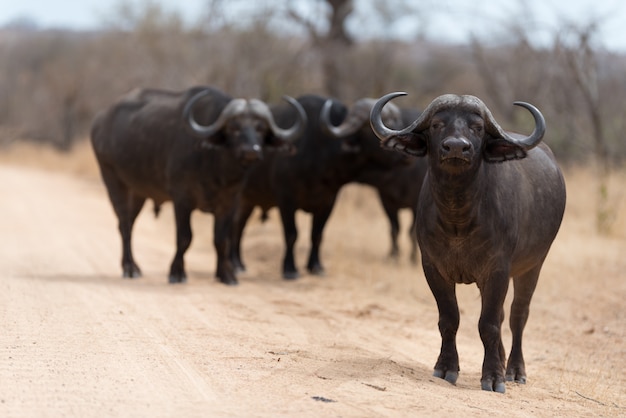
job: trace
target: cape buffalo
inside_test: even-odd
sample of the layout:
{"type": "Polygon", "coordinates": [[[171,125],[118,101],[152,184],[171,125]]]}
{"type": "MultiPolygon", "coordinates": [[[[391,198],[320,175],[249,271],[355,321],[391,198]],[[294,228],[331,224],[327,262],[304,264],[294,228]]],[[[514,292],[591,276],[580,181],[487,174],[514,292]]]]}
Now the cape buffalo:
{"type": "Polygon", "coordinates": [[[505,380],[526,383],[526,374],[522,348],[522,335],[529,313],[529,306],[541,268],[562,221],[566,198],[564,179],[552,153],[546,144],[541,142],[545,132],[545,122],[541,112],[529,103],[514,102],[530,111],[535,121],[535,128],[531,136],[505,132],[498,124],[485,104],[474,96],[443,95],[435,99],[413,123],[401,130],[387,129],[380,117],[381,110],[388,101],[406,93],[390,93],[379,100],[370,113],[372,127],[385,146],[418,156],[427,155],[428,169],[419,199],[417,229],[424,273],[439,309],[439,328],[442,339],[441,351],[434,369],[434,375],[455,384],[460,370],[455,336],[459,325],[459,311],[454,287],[458,283],[476,283],[481,293],[482,308],[478,327],[484,350],[481,384],[483,390],[505,392],[505,380]],[[507,364],[501,337],[501,326],[504,319],[504,302],[511,277],[515,291],[510,316],[512,346],[507,364]]]}
{"type": "MultiPolygon", "coordinates": [[[[324,227],[332,211],[338,192],[342,186],[354,180],[362,168],[374,159],[380,164],[394,165],[404,158],[394,153],[387,153],[381,157],[380,144],[376,145],[376,154],[372,155],[367,152],[354,152],[345,149],[343,142],[324,130],[319,121],[321,111],[328,98],[315,95],[304,95],[297,99],[306,112],[308,123],[304,134],[295,141],[296,151],[294,155],[279,155],[274,153],[252,169],[245,183],[237,216],[237,224],[233,248],[233,263],[241,270],[245,270],[240,251],[240,242],[246,222],[256,205],[265,211],[273,207],[279,207],[286,247],[283,261],[282,274],[285,279],[294,279],[300,276],[294,259],[294,247],[298,234],[295,222],[295,214],[297,210],[303,210],[313,215],[311,238],[311,245],[307,266],[308,272],[318,275],[324,274],[324,268],[320,259],[320,249],[324,227]]],[[[347,115],[347,108],[337,100],[332,100],[329,111],[331,123],[335,125],[340,124],[347,115]]],[[[296,117],[293,108],[282,105],[274,109],[276,120],[284,124],[292,124],[296,117]]],[[[366,127],[370,134],[372,128],[366,127]]]]}
{"type": "MultiPolygon", "coordinates": [[[[396,260],[399,256],[399,250],[398,239],[400,228],[398,212],[402,209],[410,209],[413,217],[409,230],[409,236],[411,244],[410,258],[413,263],[417,263],[417,238],[415,226],[416,220],[417,204],[422,182],[426,172],[427,163],[425,158],[406,156],[403,164],[390,163],[398,160],[390,160],[389,150],[381,147],[378,139],[371,129],[370,124],[370,111],[377,100],[370,98],[363,98],[356,101],[340,126],[334,126],[329,119],[329,112],[332,101],[328,100],[322,110],[321,121],[323,126],[330,134],[345,141],[347,147],[356,152],[364,152],[371,157],[368,162],[357,174],[353,181],[371,186],[376,189],[381,203],[390,224],[390,232],[391,244],[390,257],[396,260]]],[[[399,108],[391,103],[383,109],[383,116],[386,126],[399,128],[413,121],[419,114],[419,110],[408,108],[399,108]]]]}
{"type": "Polygon", "coordinates": [[[214,88],[196,87],[181,92],[147,89],[135,90],[98,115],[93,123],[91,141],[111,203],[118,218],[123,250],[122,259],[123,277],[139,277],[141,272],[133,257],[131,249],[131,235],[133,224],[146,199],[154,200],[156,214],[162,202],[173,201],[176,223],[176,253],[170,267],[169,283],[186,282],[186,275],[183,256],[192,241],[190,218],[193,209],[214,213],[214,243],[217,254],[216,276],[224,284],[237,284],[235,273],[228,256],[236,198],[251,164],[261,160],[265,147],[288,149],[292,140],[300,135],[305,127],[306,116],[301,107],[295,100],[285,97],[294,110],[294,125],[288,129],[282,129],[277,125],[267,104],[255,99],[235,99],[214,88]]]}

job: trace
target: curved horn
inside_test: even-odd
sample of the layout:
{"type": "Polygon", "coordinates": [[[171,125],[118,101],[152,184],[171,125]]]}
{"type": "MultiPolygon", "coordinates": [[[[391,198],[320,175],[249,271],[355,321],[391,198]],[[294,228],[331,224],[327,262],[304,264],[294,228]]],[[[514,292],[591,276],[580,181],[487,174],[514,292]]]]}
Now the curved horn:
{"type": "Polygon", "coordinates": [[[429,111],[430,105],[420,115],[416,120],[407,127],[399,130],[390,129],[384,124],[382,119],[383,107],[394,98],[407,95],[405,92],[393,92],[381,97],[374,105],[370,113],[370,121],[371,127],[376,136],[384,142],[393,136],[397,136],[409,134],[417,128],[419,130],[423,129],[422,125],[430,119],[430,115],[433,111],[429,111]]]}
{"type": "Polygon", "coordinates": [[[322,128],[333,136],[339,138],[352,134],[357,130],[353,127],[348,131],[346,130],[345,121],[339,126],[335,126],[331,123],[330,118],[330,113],[333,103],[333,99],[327,99],[324,103],[320,113],[320,124],[322,128]]]}
{"type": "MultiPolygon", "coordinates": [[[[343,122],[338,126],[333,125],[330,119],[330,112],[332,107],[333,101],[332,99],[327,99],[324,104],[320,113],[320,122],[322,129],[336,138],[344,138],[357,132],[363,125],[366,121],[368,116],[364,111],[364,105],[358,105],[363,99],[355,104],[346,116],[343,122]]],[[[366,109],[368,113],[373,105],[373,99],[372,102],[366,109]]]]}
{"type": "Polygon", "coordinates": [[[535,127],[530,136],[524,137],[514,137],[503,130],[495,120],[488,108],[485,105],[485,118],[487,130],[492,135],[497,136],[518,145],[527,150],[531,149],[540,143],[546,131],[546,125],[545,120],[541,112],[533,105],[525,102],[517,101],[513,103],[515,105],[526,108],[533,116],[535,123],[535,127]]]}
{"type": "Polygon", "coordinates": [[[393,99],[407,94],[403,92],[388,93],[377,101],[370,114],[370,123],[375,134],[385,143],[391,138],[408,134],[414,131],[418,132],[427,128],[432,116],[440,110],[458,105],[469,106],[480,111],[486,124],[486,129],[489,134],[511,142],[527,150],[536,146],[543,138],[546,128],[545,119],[539,110],[534,106],[525,102],[514,102],[515,105],[523,107],[530,111],[535,121],[535,127],[531,135],[527,137],[514,137],[503,130],[499,125],[485,104],[479,98],[469,95],[461,96],[450,94],[443,95],[433,100],[412,124],[402,130],[394,130],[386,127],[382,121],[382,108],[393,99]]]}
{"type": "Polygon", "coordinates": [[[224,108],[215,122],[207,126],[199,124],[193,117],[193,108],[196,102],[211,92],[209,88],[194,95],[185,105],[183,112],[183,117],[192,133],[203,138],[208,138],[216,134],[224,125],[229,118],[234,114],[242,112],[245,110],[246,102],[244,99],[232,99],[224,108]]]}
{"type": "MultiPolygon", "coordinates": [[[[328,99],[325,103],[320,114],[320,124],[325,131],[337,138],[343,138],[354,134],[366,124],[369,124],[370,114],[372,109],[376,102],[376,99],[368,98],[361,98],[355,102],[342,123],[338,126],[331,125],[330,116],[330,112],[332,105],[332,100],[328,99]]],[[[381,110],[381,118],[386,124],[390,124],[396,128],[401,122],[401,111],[395,104],[390,104],[381,110]]]]}
{"type": "Polygon", "coordinates": [[[284,95],[283,99],[296,109],[298,116],[294,125],[287,129],[280,128],[276,123],[268,105],[263,101],[256,99],[250,99],[250,105],[254,108],[254,112],[267,121],[274,135],[284,141],[292,141],[294,140],[303,134],[306,127],[307,117],[303,107],[294,98],[284,95]]]}
{"type": "Polygon", "coordinates": [[[394,130],[385,126],[382,121],[382,109],[385,104],[394,98],[407,95],[407,93],[401,92],[394,92],[386,95],[379,99],[372,109],[370,116],[370,122],[375,133],[383,142],[394,136],[408,135],[412,132],[419,132],[429,128],[430,120],[434,114],[445,108],[457,105],[462,102],[462,97],[452,94],[446,94],[438,97],[431,102],[424,110],[415,121],[405,128],[400,130],[394,130]]]}

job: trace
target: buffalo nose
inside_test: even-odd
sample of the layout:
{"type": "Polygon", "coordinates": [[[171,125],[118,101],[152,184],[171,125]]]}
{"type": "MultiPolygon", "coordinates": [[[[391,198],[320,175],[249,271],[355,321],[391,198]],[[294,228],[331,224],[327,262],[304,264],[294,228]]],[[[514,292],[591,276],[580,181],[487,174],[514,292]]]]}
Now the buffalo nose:
{"type": "Polygon", "coordinates": [[[447,137],[441,144],[442,149],[444,153],[453,156],[462,156],[466,154],[470,151],[471,145],[466,139],[457,137],[447,137]]]}
{"type": "Polygon", "coordinates": [[[252,144],[254,145],[242,147],[240,154],[243,160],[252,161],[259,160],[263,158],[263,154],[262,147],[257,144],[252,144]]]}

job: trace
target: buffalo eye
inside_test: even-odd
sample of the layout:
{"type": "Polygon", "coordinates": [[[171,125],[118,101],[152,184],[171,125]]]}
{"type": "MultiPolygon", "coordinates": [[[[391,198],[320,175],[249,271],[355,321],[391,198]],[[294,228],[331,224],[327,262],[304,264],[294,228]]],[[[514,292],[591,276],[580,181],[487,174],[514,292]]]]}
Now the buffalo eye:
{"type": "Polygon", "coordinates": [[[482,136],[483,132],[483,128],[484,129],[482,124],[475,124],[477,123],[470,125],[470,128],[476,135],[481,136],[482,136]]]}
{"type": "Polygon", "coordinates": [[[241,126],[237,125],[230,125],[232,126],[228,126],[225,132],[228,137],[233,138],[238,138],[242,136],[243,134],[243,130],[241,126]]]}
{"type": "Polygon", "coordinates": [[[435,130],[439,130],[443,128],[444,127],[444,123],[441,121],[433,121],[431,125],[431,129],[435,130]]]}
{"type": "Polygon", "coordinates": [[[262,133],[266,132],[268,128],[267,124],[263,122],[259,121],[258,121],[254,123],[254,128],[257,132],[262,133]]]}

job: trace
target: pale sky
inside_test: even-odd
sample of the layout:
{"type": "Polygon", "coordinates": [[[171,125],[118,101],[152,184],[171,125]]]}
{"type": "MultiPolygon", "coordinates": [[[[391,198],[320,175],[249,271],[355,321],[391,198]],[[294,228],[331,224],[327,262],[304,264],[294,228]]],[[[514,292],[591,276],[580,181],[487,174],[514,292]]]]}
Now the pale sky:
{"type": "MultiPolygon", "coordinates": [[[[420,27],[430,39],[456,43],[466,42],[472,33],[479,36],[489,30],[488,23],[490,17],[495,18],[500,26],[503,18],[513,16],[519,9],[519,2],[514,0],[440,0],[435,2],[424,0],[424,4],[437,4],[427,9],[429,20],[425,28],[420,21],[406,19],[398,23],[390,33],[405,33],[409,36],[415,34],[420,27]]],[[[547,31],[554,31],[566,19],[578,23],[586,23],[593,19],[598,19],[604,23],[600,31],[600,44],[611,50],[626,53],[626,0],[526,0],[526,4],[530,5],[534,19],[547,31]]],[[[120,0],[0,0],[0,26],[20,18],[29,18],[44,28],[94,29],[101,27],[106,18],[111,16],[113,7],[119,4],[120,0]]],[[[205,9],[208,0],[150,0],[162,5],[165,10],[177,11],[189,22],[195,22],[205,9]]],[[[361,23],[360,27],[368,27],[371,37],[379,36],[373,26],[361,23]]],[[[127,3],[141,4],[147,0],[126,0],[127,3]]],[[[294,3],[311,4],[311,0],[295,0],[294,3]]],[[[259,4],[262,0],[255,0],[249,4],[259,4]]],[[[355,0],[356,8],[360,5],[361,0],[355,0]]],[[[418,0],[406,0],[410,2],[418,0]]]]}

